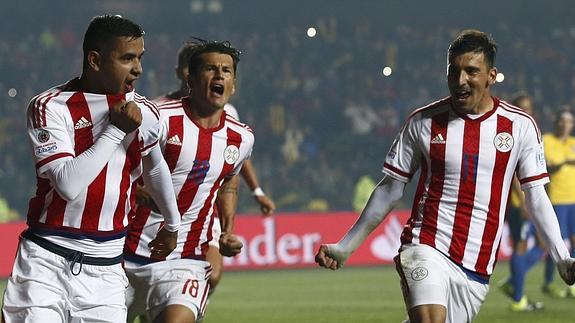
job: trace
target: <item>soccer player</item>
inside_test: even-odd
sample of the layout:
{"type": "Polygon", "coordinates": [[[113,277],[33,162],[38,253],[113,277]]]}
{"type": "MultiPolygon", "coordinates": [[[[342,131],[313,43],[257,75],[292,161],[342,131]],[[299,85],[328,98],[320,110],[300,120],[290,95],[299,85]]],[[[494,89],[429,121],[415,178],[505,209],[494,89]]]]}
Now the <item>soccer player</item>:
{"type": "MultiPolygon", "coordinates": [[[[165,103],[169,101],[178,100],[188,95],[190,90],[187,82],[189,74],[188,63],[190,57],[193,52],[194,43],[187,43],[181,47],[178,53],[178,60],[176,68],[176,75],[180,83],[179,89],[157,98],[153,100],[158,104],[165,103]]],[[[251,159],[245,160],[240,172],[242,177],[252,192],[253,196],[258,203],[264,216],[272,215],[276,207],[274,202],[264,192],[260,186],[256,172],[251,159]]],[[[223,260],[219,250],[219,237],[221,230],[219,221],[215,221],[213,227],[212,239],[209,245],[209,249],[207,253],[207,260],[212,266],[212,272],[209,279],[210,287],[210,295],[214,292],[221,279],[223,271],[223,260]]],[[[228,103],[223,107],[227,114],[237,120],[240,120],[238,112],[232,104],[228,103]]]]}
{"type": "Polygon", "coordinates": [[[81,76],[36,96],[28,106],[28,132],[36,165],[37,181],[36,195],[31,199],[27,218],[28,228],[22,233],[13,270],[5,291],[2,313],[6,322],[122,322],[126,320],[125,292],[128,281],[121,264],[124,243],[129,219],[134,214],[134,183],[141,175],[164,216],[164,225],[151,234],[157,237],[149,242],[155,256],[166,257],[175,247],[180,220],[169,171],[157,143],[158,131],[158,112],[155,106],[134,91],[135,83],[142,73],[141,63],[144,52],[144,32],[140,26],[129,20],[118,16],[105,15],[93,17],[86,31],[83,44],[84,57],[81,76]]]}
{"type": "MultiPolygon", "coordinates": [[[[568,110],[559,111],[555,124],[555,133],[548,133],[543,136],[543,141],[545,149],[545,157],[551,181],[548,188],[549,197],[557,216],[563,239],[569,239],[571,244],[571,255],[575,254],[575,185],[573,184],[575,180],[575,137],[571,135],[574,126],[572,112],[568,110]]],[[[548,260],[545,275],[545,281],[543,287],[543,291],[549,293],[555,290],[552,288],[553,274],[553,267],[548,260]]],[[[560,294],[555,291],[554,296],[564,297],[566,296],[575,297],[575,291],[572,287],[560,294]]]]}
{"type": "Polygon", "coordinates": [[[569,285],[575,282],[574,262],[561,238],[556,217],[543,185],[549,181],[539,131],[534,121],[527,113],[491,95],[491,87],[495,82],[497,72],[495,65],[496,44],[487,34],[476,30],[464,30],[451,44],[448,51],[447,83],[451,96],[437,101],[412,113],[399,133],[385,159],[383,169],[384,175],[355,224],[337,244],[321,245],[315,258],[319,265],[334,270],[340,268],[349,256],[377,226],[401,198],[406,184],[417,170],[421,170],[411,215],[402,233],[399,254],[395,259],[410,322],[471,322],[487,296],[489,278],[492,273],[502,233],[507,200],[513,176],[516,171],[525,195],[526,206],[546,242],[562,277],[569,285]]]}
{"type": "MultiPolygon", "coordinates": [[[[528,250],[528,239],[534,235],[538,241],[539,240],[535,233],[533,222],[529,220],[530,216],[525,206],[524,195],[521,189],[521,184],[515,175],[512,183],[510,204],[507,213],[507,220],[509,227],[513,250],[510,262],[510,277],[506,279],[503,283],[499,285],[500,289],[512,299],[511,310],[516,311],[530,311],[542,309],[544,306],[542,302],[536,302],[532,301],[524,295],[524,287],[525,277],[528,271],[540,260],[544,253],[544,249],[537,244],[528,250]]],[[[533,116],[533,103],[531,97],[523,93],[519,93],[513,98],[512,104],[520,108],[529,115],[533,116]]]]}
{"type": "Polygon", "coordinates": [[[225,256],[233,256],[241,251],[242,244],[233,233],[234,219],[237,201],[238,174],[243,163],[251,154],[254,138],[250,128],[227,115],[223,108],[235,91],[236,70],[239,59],[239,51],[226,42],[203,41],[195,44],[189,59],[189,71],[188,82],[190,96],[176,101],[170,101],[160,106],[160,132],[159,141],[172,175],[172,181],[177,194],[178,206],[182,218],[177,247],[169,257],[156,257],[147,246],[151,235],[162,223],[164,217],[147,207],[139,204],[136,217],[128,235],[125,250],[125,268],[133,290],[129,299],[129,319],[146,312],[147,316],[157,322],[193,322],[200,319],[205,310],[207,295],[210,288],[208,281],[211,271],[211,265],[205,261],[214,223],[214,208],[217,207],[222,229],[219,240],[220,252],[225,256]]]}

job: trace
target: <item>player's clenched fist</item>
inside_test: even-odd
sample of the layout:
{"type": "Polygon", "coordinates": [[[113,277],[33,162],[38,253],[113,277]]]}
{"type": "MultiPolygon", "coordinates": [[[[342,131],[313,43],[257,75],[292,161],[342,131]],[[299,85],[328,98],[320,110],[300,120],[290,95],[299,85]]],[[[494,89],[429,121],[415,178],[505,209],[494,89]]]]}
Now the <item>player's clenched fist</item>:
{"type": "Polygon", "coordinates": [[[562,279],[569,285],[573,285],[575,282],[575,259],[573,258],[566,258],[568,259],[560,260],[557,264],[558,270],[562,279]]]}
{"type": "Polygon", "coordinates": [[[335,270],[341,268],[348,257],[350,253],[346,253],[342,250],[335,244],[328,244],[326,245],[321,245],[316,255],[315,260],[320,266],[329,269],[335,270]]]}
{"type": "Polygon", "coordinates": [[[127,102],[121,100],[113,106],[110,112],[110,117],[111,123],[126,133],[129,133],[137,129],[141,124],[142,120],[142,116],[141,112],[139,108],[133,101],[127,102]]]}
{"type": "Polygon", "coordinates": [[[242,242],[234,235],[230,233],[224,232],[221,235],[219,240],[220,252],[223,256],[231,257],[236,255],[240,253],[243,246],[242,242]]]}

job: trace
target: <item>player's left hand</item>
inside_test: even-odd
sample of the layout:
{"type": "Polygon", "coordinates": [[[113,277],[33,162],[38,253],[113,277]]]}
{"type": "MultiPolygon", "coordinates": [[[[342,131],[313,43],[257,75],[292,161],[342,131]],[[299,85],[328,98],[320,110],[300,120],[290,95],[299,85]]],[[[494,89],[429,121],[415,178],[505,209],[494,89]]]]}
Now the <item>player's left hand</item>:
{"type": "Polygon", "coordinates": [[[270,198],[265,195],[260,195],[262,196],[255,196],[256,201],[260,204],[260,209],[264,217],[273,214],[276,208],[275,204],[270,198]]]}
{"type": "Polygon", "coordinates": [[[162,227],[159,231],[156,236],[148,245],[151,251],[151,256],[154,258],[160,258],[165,257],[171,253],[176,247],[177,243],[178,231],[171,232],[162,227]]]}
{"type": "Polygon", "coordinates": [[[227,257],[232,257],[240,253],[243,246],[242,242],[235,235],[231,233],[226,232],[222,232],[219,241],[220,250],[220,254],[227,257]]]}
{"type": "Polygon", "coordinates": [[[558,270],[561,277],[568,285],[573,285],[575,282],[575,259],[573,258],[568,258],[558,262],[557,265],[558,270]]]}

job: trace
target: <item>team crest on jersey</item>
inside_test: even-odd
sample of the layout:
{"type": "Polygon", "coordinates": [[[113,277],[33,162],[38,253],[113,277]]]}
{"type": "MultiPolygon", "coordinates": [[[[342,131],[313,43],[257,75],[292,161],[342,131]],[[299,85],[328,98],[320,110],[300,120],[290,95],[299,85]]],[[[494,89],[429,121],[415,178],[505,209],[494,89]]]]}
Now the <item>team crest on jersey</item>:
{"type": "Polygon", "coordinates": [[[224,153],[224,159],[226,163],[231,164],[235,164],[235,163],[239,158],[239,151],[238,147],[233,145],[230,145],[225,148],[224,153]]]}
{"type": "Polygon", "coordinates": [[[42,130],[39,131],[37,135],[37,138],[40,143],[45,143],[50,139],[50,135],[48,131],[42,129],[42,130]]]}
{"type": "Polygon", "coordinates": [[[500,152],[510,152],[514,145],[514,139],[511,134],[510,134],[506,132],[500,132],[495,136],[494,143],[496,149],[500,152]]]}
{"type": "Polygon", "coordinates": [[[388,154],[388,156],[390,159],[394,159],[396,155],[396,153],[395,149],[391,149],[388,154]]]}
{"type": "Polygon", "coordinates": [[[424,279],[428,276],[428,270],[424,267],[416,267],[411,273],[411,278],[416,281],[420,281],[424,279]]]}

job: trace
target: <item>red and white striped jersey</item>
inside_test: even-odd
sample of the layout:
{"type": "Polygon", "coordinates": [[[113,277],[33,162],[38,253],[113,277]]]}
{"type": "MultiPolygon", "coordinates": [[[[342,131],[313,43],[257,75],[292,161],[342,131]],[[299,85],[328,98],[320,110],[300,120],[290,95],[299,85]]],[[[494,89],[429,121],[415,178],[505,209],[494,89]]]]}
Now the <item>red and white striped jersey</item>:
{"type": "Polygon", "coordinates": [[[452,108],[450,98],[445,98],[413,112],[398,135],[385,159],[383,173],[407,183],[419,168],[421,177],[417,187],[411,215],[401,237],[402,244],[425,244],[433,247],[467,270],[486,276],[492,274],[502,234],[507,201],[513,176],[516,171],[523,189],[538,185],[543,185],[549,181],[544,156],[540,132],[533,118],[518,108],[494,97],[494,109],[476,118],[457,112],[452,108]]]}
{"type": "MultiPolygon", "coordinates": [[[[160,106],[160,132],[159,141],[166,161],[171,173],[179,210],[182,215],[177,247],[166,259],[193,258],[201,258],[205,256],[211,238],[217,192],[225,178],[238,174],[244,161],[251,155],[254,139],[251,129],[223,112],[218,127],[206,129],[191,120],[186,111],[190,109],[187,97],[177,101],[170,101],[160,106]]],[[[128,234],[125,251],[126,266],[131,267],[129,262],[146,263],[165,259],[151,259],[148,244],[155,236],[163,220],[163,216],[143,207],[138,207],[136,216],[128,234]]]]}
{"type": "Polygon", "coordinates": [[[66,84],[58,86],[38,95],[31,100],[27,111],[28,133],[30,139],[37,172],[37,188],[35,196],[30,200],[27,221],[29,227],[49,240],[59,245],[83,252],[92,256],[108,257],[121,255],[127,228],[129,216],[135,212],[135,200],[133,183],[142,174],[141,159],[157,144],[159,113],[156,106],[145,98],[134,92],[121,95],[107,95],[87,93],[74,90],[75,79],[66,84]],[[110,123],[109,109],[121,99],[128,101],[133,100],[141,109],[143,120],[139,129],[127,135],[97,177],[74,200],[68,201],[61,197],[46,175],[46,171],[82,153],[91,147],[110,123]]]}

